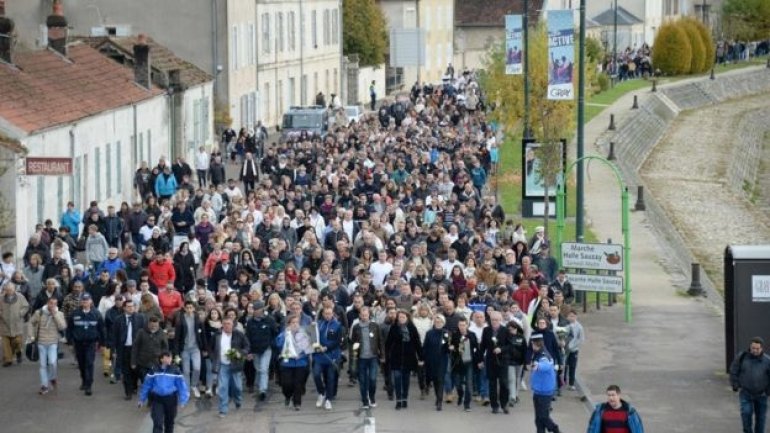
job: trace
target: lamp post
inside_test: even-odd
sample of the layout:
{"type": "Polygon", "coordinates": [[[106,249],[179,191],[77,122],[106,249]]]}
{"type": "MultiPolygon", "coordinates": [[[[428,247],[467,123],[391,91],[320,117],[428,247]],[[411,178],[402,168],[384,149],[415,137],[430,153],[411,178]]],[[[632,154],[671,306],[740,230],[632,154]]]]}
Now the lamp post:
{"type": "Polygon", "coordinates": [[[584,150],[585,96],[585,45],[586,33],[585,29],[586,23],[586,0],[580,0],[580,9],[579,60],[578,93],[577,134],[577,145],[576,154],[577,158],[576,177],[576,242],[583,242],[584,234],[584,166],[583,162],[584,150]]]}
{"type": "Polygon", "coordinates": [[[529,72],[529,31],[528,27],[529,9],[529,0],[524,0],[524,11],[522,19],[523,28],[524,48],[523,62],[524,72],[524,126],[523,137],[529,140],[532,136],[532,132],[530,126],[530,118],[529,113],[530,109],[529,72]]]}
{"type": "Polygon", "coordinates": [[[618,25],[618,2],[619,1],[615,0],[614,7],[614,13],[613,36],[613,64],[615,67],[615,74],[617,75],[618,71],[617,58],[617,47],[618,25]]]}

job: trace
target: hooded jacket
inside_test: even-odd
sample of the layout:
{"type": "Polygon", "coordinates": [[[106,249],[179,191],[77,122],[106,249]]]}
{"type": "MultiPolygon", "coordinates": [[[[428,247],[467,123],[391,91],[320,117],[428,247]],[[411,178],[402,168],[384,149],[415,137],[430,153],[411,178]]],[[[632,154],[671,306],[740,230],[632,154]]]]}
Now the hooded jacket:
{"type": "Polygon", "coordinates": [[[763,395],[770,395],[770,358],[767,354],[763,353],[758,356],[754,356],[749,351],[743,351],[733,361],[730,368],[730,381],[734,390],[741,389],[753,396],[763,395]]]}
{"type": "MultiPolygon", "coordinates": [[[[621,410],[628,411],[628,426],[631,433],[644,433],[644,428],[641,418],[635,408],[624,400],[621,400],[621,410]]],[[[602,416],[605,410],[609,408],[609,403],[602,403],[596,405],[589,422],[587,433],[601,433],[602,416]]]]}

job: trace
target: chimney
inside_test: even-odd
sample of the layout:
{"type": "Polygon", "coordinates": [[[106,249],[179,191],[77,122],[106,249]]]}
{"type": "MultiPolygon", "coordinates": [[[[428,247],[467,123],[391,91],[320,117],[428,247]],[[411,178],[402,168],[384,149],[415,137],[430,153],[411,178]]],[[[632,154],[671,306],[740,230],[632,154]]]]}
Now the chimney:
{"type": "Polygon", "coordinates": [[[178,69],[173,69],[168,71],[168,86],[175,91],[179,91],[183,89],[181,89],[181,71],[178,69]]]}
{"type": "Polygon", "coordinates": [[[60,0],[55,0],[53,4],[52,14],[47,17],[46,24],[48,31],[48,46],[54,50],[65,56],[67,55],[67,47],[68,25],[67,21],[63,14],[63,6],[60,0]]]}
{"type": "Polygon", "coordinates": [[[134,69],[135,81],[144,88],[151,89],[150,47],[147,44],[147,38],[145,34],[139,34],[137,42],[133,47],[134,55],[134,69]]]}
{"type": "Polygon", "coordinates": [[[4,16],[0,16],[0,62],[3,62],[11,64],[13,63],[13,50],[15,43],[15,36],[14,34],[15,24],[13,20],[4,16]]]}

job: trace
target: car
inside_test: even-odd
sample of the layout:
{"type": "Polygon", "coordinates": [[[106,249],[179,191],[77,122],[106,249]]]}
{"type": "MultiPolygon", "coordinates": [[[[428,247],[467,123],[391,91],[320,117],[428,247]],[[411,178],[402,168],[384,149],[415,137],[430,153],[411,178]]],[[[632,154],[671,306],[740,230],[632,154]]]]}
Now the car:
{"type": "Polygon", "coordinates": [[[345,112],[348,119],[348,123],[354,121],[358,123],[363,114],[363,109],[359,106],[344,106],[345,112]]]}

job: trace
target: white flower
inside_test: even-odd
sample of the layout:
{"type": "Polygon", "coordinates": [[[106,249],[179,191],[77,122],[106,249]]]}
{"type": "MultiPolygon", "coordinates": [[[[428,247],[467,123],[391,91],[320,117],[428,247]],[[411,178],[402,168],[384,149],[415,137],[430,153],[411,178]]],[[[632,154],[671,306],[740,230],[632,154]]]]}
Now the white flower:
{"type": "Polygon", "coordinates": [[[354,351],[357,351],[359,349],[360,345],[361,344],[357,342],[355,343],[354,343],[352,347],[354,351]]]}

